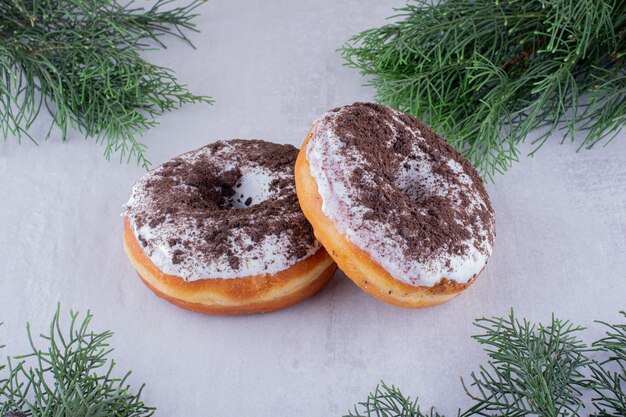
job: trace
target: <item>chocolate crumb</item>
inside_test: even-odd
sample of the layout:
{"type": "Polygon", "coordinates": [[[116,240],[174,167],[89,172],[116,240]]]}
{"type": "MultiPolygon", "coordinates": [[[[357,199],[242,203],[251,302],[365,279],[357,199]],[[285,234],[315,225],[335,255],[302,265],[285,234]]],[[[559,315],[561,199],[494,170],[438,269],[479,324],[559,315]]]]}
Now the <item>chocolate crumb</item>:
{"type": "Polygon", "coordinates": [[[172,261],[173,264],[180,264],[183,260],[184,254],[182,250],[178,249],[173,252],[172,261]]]}

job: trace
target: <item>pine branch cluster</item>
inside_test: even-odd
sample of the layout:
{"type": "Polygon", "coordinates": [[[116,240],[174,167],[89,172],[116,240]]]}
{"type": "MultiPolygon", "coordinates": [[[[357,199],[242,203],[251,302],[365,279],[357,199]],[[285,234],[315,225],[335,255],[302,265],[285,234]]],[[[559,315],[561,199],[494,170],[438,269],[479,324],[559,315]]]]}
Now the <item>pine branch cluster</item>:
{"type": "Polygon", "coordinates": [[[185,86],[179,83],[171,70],[152,64],[145,59],[145,52],[165,47],[164,37],[177,37],[190,45],[185,31],[195,31],[195,9],[208,0],[194,0],[186,6],[173,7],[174,0],[158,0],[148,9],[134,6],[132,1],[124,4],[116,0],[8,0],[0,2],[0,131],[5,141],[10,135],[35,141],[41,139],[28,133],[41,112],[49,112],[53,120],[46,138],[51,135],[54,126],[59,127],[61,139],[66,141],[69,129],[76,129],[85,136],[104,143],[106,157],[116,154],[122,159],[136,159],[139,164],[145,167],[149,165],[144,153],[146,147],[138,139],[145,131],[156,124],[155,117],[188,103],[211,102],[210,98],[191,94],[185,86]]]}
{"type": "Polygon", "coordinates": [[[348,64],[370,78],[369,84],[375,87],[377,100],[423,119],[466,156],[485,177],[492,179],[496,172],[504,173],[519,156],[519,145],[537,128],[539,136],[533,142],[533,153],[552,136],[561,137],[561,142],[580,140],[577,147],[589,149],[600,143],[608,143],[626,123],[626,2],[618,0],[409,0],[405,8],[398,9],[392,23],[356,34],[341,50],[348,64]]]}
{"type": "Polygon", "coordinates": [[[89,329],[92,315],[88,313],[81,321],[77,313],[72,313],[69,324],[61,323],[58,308],[47,333],[40,336],[44,346],[40,347],[28,328],[28,335],[31,351],[27,354],[7,359],[6,365],[0,365],[0,416],[19,417],[36,416],[40,417],[75,416],[108,417],[149,417],[154,413],[154,409],[145,405],[141,399],[141,388],[137,393],[133,393],[127,383],[130,372],[121,378],[114,375],[115,362],[107,357],[113,351],[108,342],[113,332],[107,331],[96,333],[89,329]]]}
{"type": "MultiPolygon", "coordinates": [[[[553,317],[549,325],[536,325],[524,320],[518,320],[512,311],[509,317],[479,319],[475,323],[481,333],[473,338],[484,347],[489,361],[470,376],[471,382],[466,386],[463,381],[463,388],[473,403],[466,411],[459,411],[459,417],[482,416],[499,416],[516,417],[529,416],[548,417],[583,416],[585,393],[592,393],[589,406],[591,415],[601,417],[626,416],[626,324],[613,324],[601,323],[608,329],[605,337],[589,346],[580,340],[579,335],[584,328],[553,317]]],[[[420,411],[418,400],[405,396],[398,388],[381,383],[368,397],[366,401],[358,404],[346,417],[444,417],[432,409],[427,413],[420,411]]]]}
{"type": "MultiPolygon", "coordinates": [[[[473,337],[483,346],[490,360],[470,375],[471,383],[461,385],[473,402],[468,409],[458,413],[459,417],[482,416],[505,416],[576,417],[584,415],[584,398],[591,397],[589,408],[595,417],[626,416],[626,323],[616,324],[602,323],[607,330],[605,337],[587,347],[578,337],[583,328],[553,317],[549,325],[536,325],[524,320],[518,320],[512,311],[509,317],[480,319],[475,322],[481,333],[473,337]]],[[[112,331],[96,332],[90,330],[91,313],[80,319],[78,313],[70,313],[70,324],[61,322],[58,307],[47,332],[36,339],[27,327],[27,333],[31,348],[28,354],[7,358],[5,363],[0,362],[0,416],[19,417],[37,416],[148,417],[156,411],[141,400],[141,388],[135,394],[127,382],[129,373],[119,379],[114,372],[115,362],[109,358],[112,349],[109,344],[112,331]]],[[[445,417],[432,408],[423,412],[417,400],[406,396],[398,389],[383,383],[345,417],[445,417]]]]}

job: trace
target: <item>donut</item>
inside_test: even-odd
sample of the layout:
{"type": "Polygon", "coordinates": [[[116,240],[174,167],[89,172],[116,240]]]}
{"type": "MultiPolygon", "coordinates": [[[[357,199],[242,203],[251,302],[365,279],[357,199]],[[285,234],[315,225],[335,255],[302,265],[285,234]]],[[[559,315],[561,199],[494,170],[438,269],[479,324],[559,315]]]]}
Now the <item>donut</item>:
{"type": "Polygon", "coordinates": [[[440,304],[456,296],[473,283],[485,266],[492,251],[495,235],[495,214],[481,178],[471,164],[441,137],[416,118],[382,105],[367,103],[356,103],[331,110],[315,121],[298,155],[295,171],[297,193],[302,210],[313,227],[316,238],[321,242],[343,272],[362,289],[380,300],[405,308],[420,308],[440,304]]]}
{"type": "Polygon", "coordinates": [[[331,280],[337,265],[315,238],[311,227],[299,208],[294,181],[294,165],[298,152],[295,147],[256,140],[228,140],[214,143],[171,159],[142,177],[134,186],[124,211],[124,248],[141,280],[157,295],[183,308],[203,313],[230,315],[269,312],[288,307],[317,293],[331,280]]]}

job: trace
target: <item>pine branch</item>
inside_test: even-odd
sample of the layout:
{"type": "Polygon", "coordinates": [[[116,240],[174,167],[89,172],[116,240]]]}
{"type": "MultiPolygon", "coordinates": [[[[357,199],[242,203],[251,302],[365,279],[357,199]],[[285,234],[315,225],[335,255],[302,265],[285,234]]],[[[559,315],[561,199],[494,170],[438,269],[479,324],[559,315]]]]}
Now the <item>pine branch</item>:
{"type": "Polygon", "coordinates": [[[142,57],[143,52],[165,47],[163,37],[176,37],[191,45],[184,31],[197,31],[193,22],[196,8],[207,0],[194,0],[186,6],[164,10],[172,4],[172,0],[157,0],[150,9],[135,7],[130,3],[123,5],[116,0],[12,0],[0,2],[0,129],[5,141],[10,136],[38,141],[28,133],[42,111],[50,113],[53,121],[45,138],[49,138],[55,125],[60,129],[61,140],[66,141],[69,129],[76,129],[82,134],[105,144],[105,156],[119,155],[120,160],[136,159],[138,164],[147,167],[149,163],[145,156],[145,145],[137,139],[148,129],[156,124],[155,118],[188,103],[213,103],[210,98],[191,94],[185,85],[179,84],[172,70],[151,64],[142,57]]]}
{"type": "Polygon", "coordinates": [[[132,393],[127,382],[130,372],[120,379],[114,375],[115,362],[108,358],[113,349],[109,346],[108,341],[113,333],[109,331],[95,333],[89,329],[92,316],[89,312],[81,321],[77,313],[70,313],[70,325],[62,324],[58,307],[48,331],[39,337],[45,347],[38,346],[37,341],[32,335],[29,326],[27,331],[31,349],[31,353],[7,359],[6,367],[0,364],[0,416],[38,416],[147,417],[153,415],[154,409],[146,406],[140,398],[142,388],[136,394],[132,393]]]}
{"type": "Polygon", "coordinates": [[[552,136],[561,136],[561,143],[582,137],[578,149],[589,149],[600,143],[608,143],[626,123],[626,3],[618,0],[475,0],[445,0],[441,1],[409,0],[409,4],[397,11],[394,23],[365,31],[353,37],[341,50],[347,64],[360,70],[363,75],[370,77],[368,84],[375,87],[377,101],[410,113],[426,121],[467,157],[485,177],[492,179],[496,172],[503,173],[519,158],[519,147],[533,130],[542,129],[540,135],[533,143],[535,152],[552,136]]]}
{"type": "Polygon", "coordinates": [[[461,415],[463,416],[486,415],[526,416],[531,415],[554,417],[566,415],[576,415],[582,405],[582,389],[587,386],[583,372],[590,362],[586,355],[589,349],[576,337],[584,329],[554,318],[548,326],[534,325],[525,320],[518,321],[512,311],[508,318],[479,319],[474,324],[485,333],[473,337],[483,346],[491,361],[485,366],[481,366],[479,372],[471,374],[471,388],[475,393],[469,394],[477,403],[461,415]]]}
{"type": "MultiPolygon", "coordinates": [[[[605,353],[607,357],[601,362],[594,362],[591,368],[591,372],[593,384],[593,389],[597,396],[593,399],[594,405],[598,410],[598,416],[604,417],[615,416],[626,416],[626,324],[613,325],[600,322],[608,328],[606,337],[594,343],[594,347],[599,349],[605,353]]],[[[626,313],[622,312],[622,313],[626,319],[626,313]]]]}

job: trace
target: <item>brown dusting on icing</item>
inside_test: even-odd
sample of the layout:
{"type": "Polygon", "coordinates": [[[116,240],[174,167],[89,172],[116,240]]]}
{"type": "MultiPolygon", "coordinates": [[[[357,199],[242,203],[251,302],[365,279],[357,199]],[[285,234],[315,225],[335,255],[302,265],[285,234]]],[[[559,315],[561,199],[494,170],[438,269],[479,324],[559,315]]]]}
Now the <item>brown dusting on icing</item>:
{"type": "Polygon", "coordinates": [[[201,156],[189,162],[180,156],[166,162],[146,184],[144,191],[151,202],[148,210],[135,216],[139,228],[144,223],[156,230],[163,224],[182,227],[179,236],[169,238],[166,243],[177,248],[173,251],[172,264],[200,264],[215,263],[225,255],[231,270],[239,271],[241,258],[255,246],[243,243],[248,239],[259,245],[265,237],[288,233],[291,244],[279,250],[287,252],[287,259],[300,259],[307,255],[314,242],[313,231],[300,210],[294,186],[293,169],[298,152],[295,147],[256,140],[231,140],[211,144],[194,152],[201,156]],[[235,150],[227,157],[231,165],[237,167],[252,165],[273,172],[288,173],[277,177],[270,184],[270,197],[263,201],[254,201],[250,196],[242,202],[243,194],[235,195],[235,190],[240,184],[243,168],[226,169],[212,156],[226,147],[235,150]],[[194,231],[182,230],[189,224],[194,224],[194,231]],[[234,199],[239,199],[244,206],[235,207],[234,199]]]}
{"type": "MultiPolygon", "coordinates": [[[[368,103],[357,103],[340,109],[335,121],[334,132],[345,145],[342,149],[346,152],[357,152],[364,160],[362,166],[354,170],[351,180],[361,185],[358,194],[353,196],[358,205],[369,209],[364,219],[377,221],[387,225],[407,243],[403,246],[404,256],[424,263],[434,255],[445,253],[452,255],[464,255],[467,250],[467,241],[473,237],[480,243],[484,238],[473,226],[474,237],[469,226],[480,224],[486,225],[485,229],[490,230],[494,217],[490,201],[479,175],[469,162],[441,137],[420,121],[408,115],[395,116],[415,131],[420,132],[424,140],[419,140],[414,133],[394,119],[394,112],[386,106],[368,103]],[[426,186],[414,181],[404,191],[397,186],[397,179],[411,167],[406,159],[419,164],[429,164],[439,183],[426,186]],[[469,203],[467,193],[462,192],[469,187],[460,181],[459,176],[447,163],[451,159],[459,163],[472,182],[471,191],[478,194],[486,204],[475,212],[465,210],[469,203]],[[451,201],[450,185],[461,190],[461,201],[451,201]],[[372,181],[363,181],[364,172],[376,174],[368,176],[372,181]],[[416,144],[425,156],[415,153],[412,149],[416,144]],[[389,125],[395,126],[395,131],[389,125]]],[[[489,245],[493,244],[493,233],[488,233],[489,245]]],[[[483,245],[476,244],[477,249],[484,252],[483,245]]]]}

